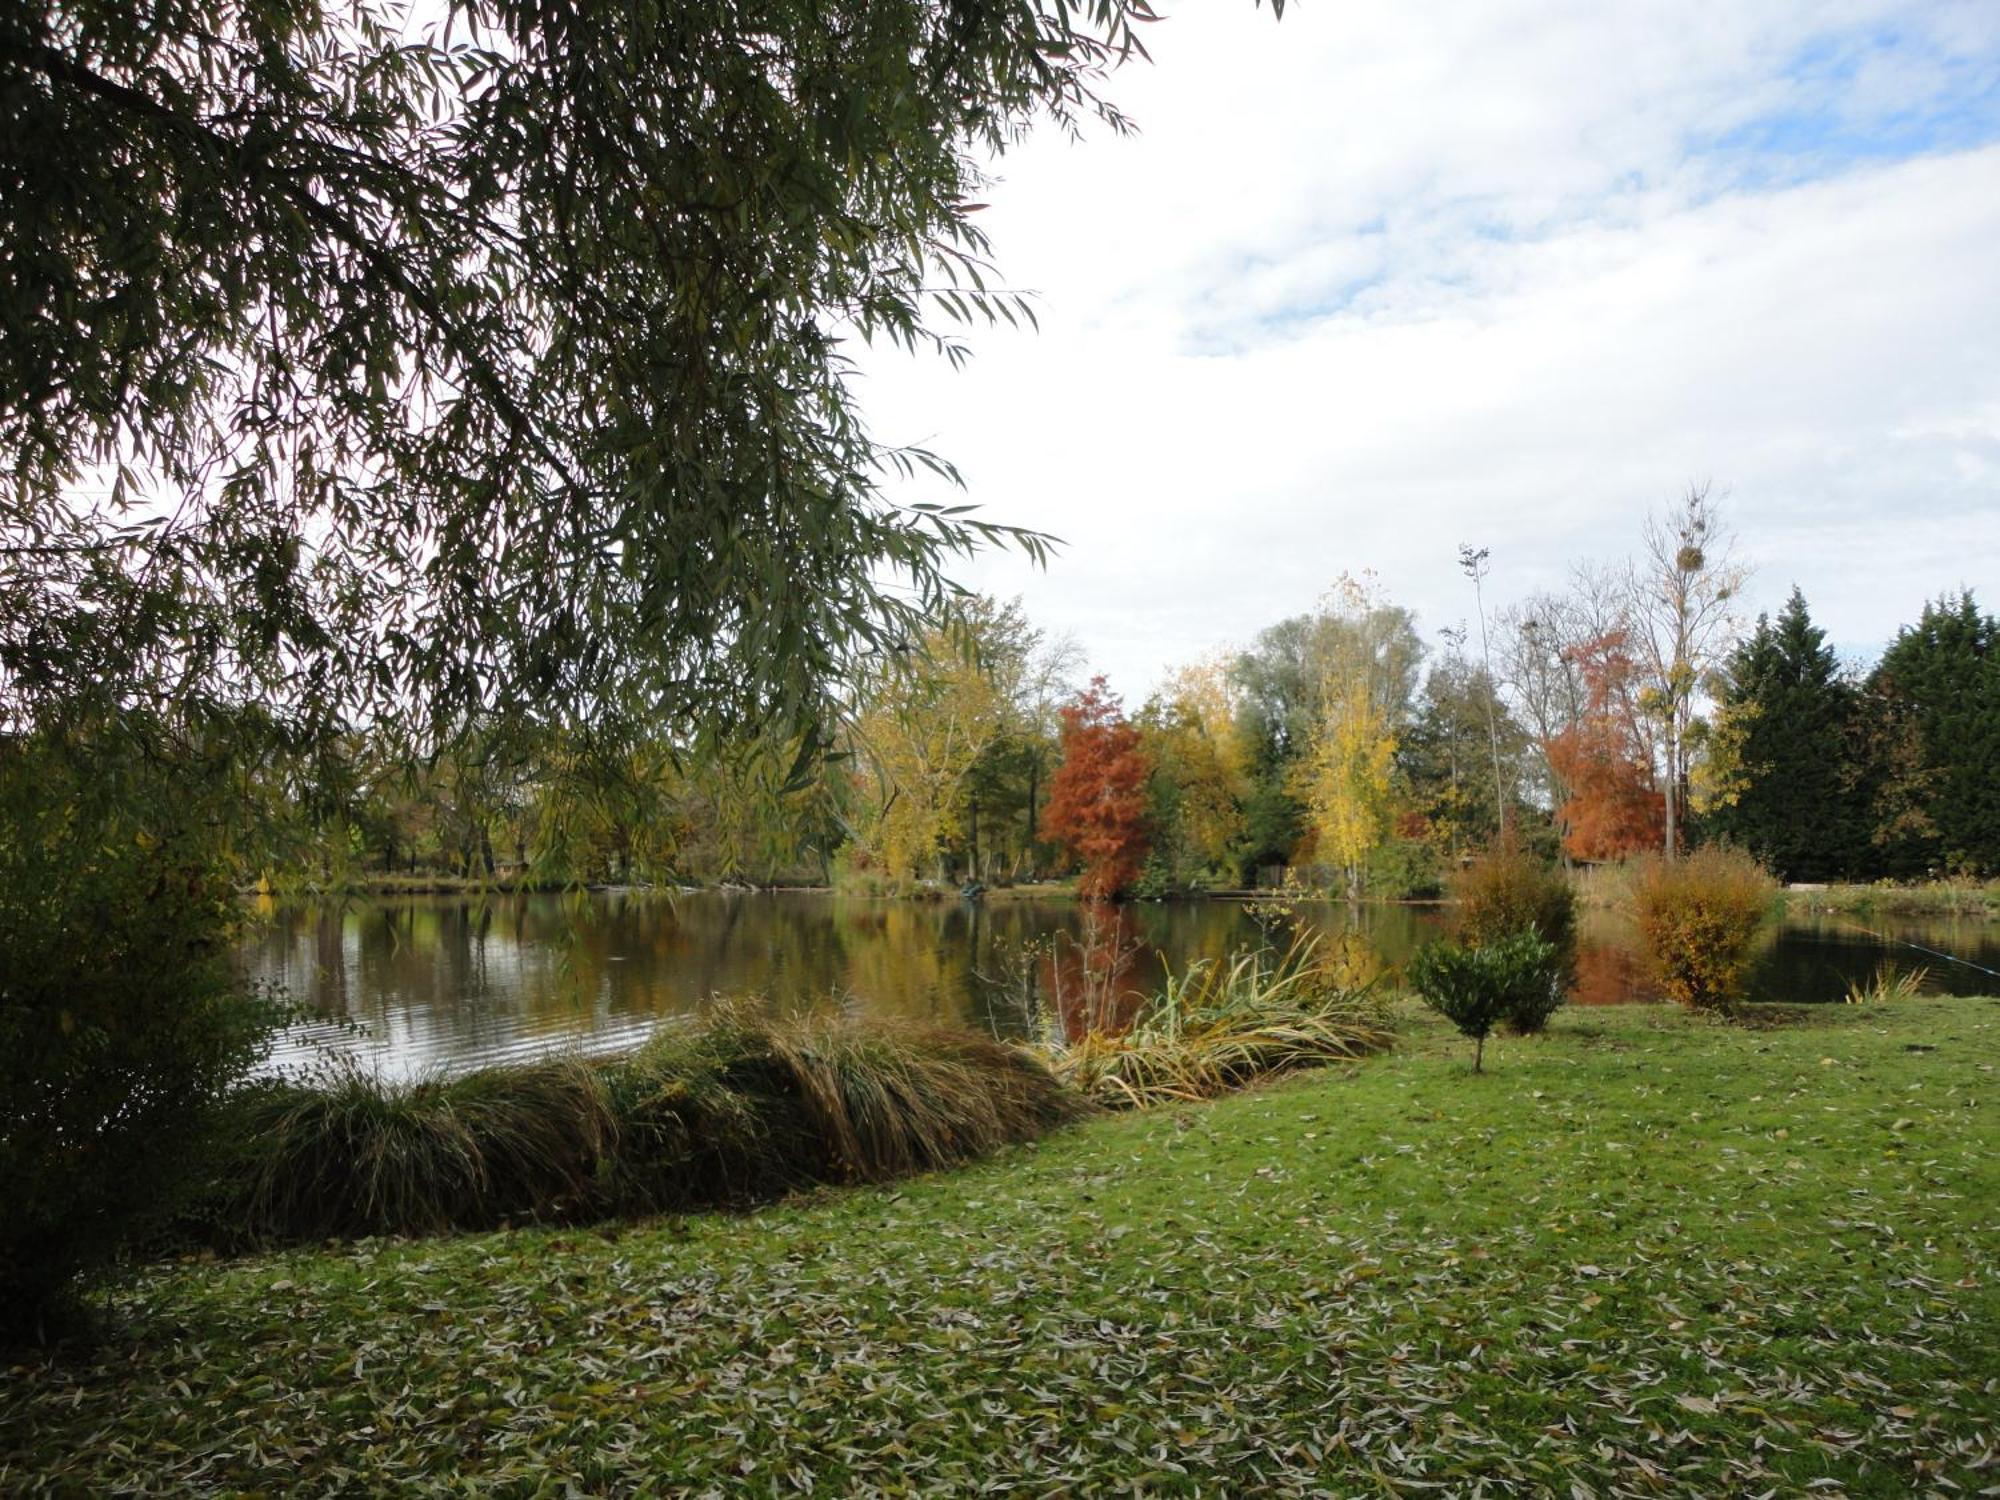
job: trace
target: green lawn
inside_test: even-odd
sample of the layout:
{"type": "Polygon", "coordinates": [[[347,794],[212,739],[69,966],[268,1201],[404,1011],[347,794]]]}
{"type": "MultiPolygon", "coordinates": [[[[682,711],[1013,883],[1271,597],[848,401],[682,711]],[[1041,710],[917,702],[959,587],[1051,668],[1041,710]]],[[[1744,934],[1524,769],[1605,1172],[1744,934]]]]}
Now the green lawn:
{"type": "Polygon", "coordinates": [[[800,1200],[752,1215],[356,1247],[160,1273],[118,1295],[122,1337],[91,1356],[10,1368],[0,1400],[0,1490],[558,1493],[1016,1492],[1669,1495],[1997,1493],[2000,1467],[2000,1002],[1959,1000],[1822,1011],[1796,1023],[1724,1029],[1651,1008],[1570,1012],[1546,1039],[1490,1045],[1486,1077],[1470,1076],[1467,1047],[1413,1015],[1398,1054],[1204,1106],[1094,1123],[956,1175],[800,1200]]]}

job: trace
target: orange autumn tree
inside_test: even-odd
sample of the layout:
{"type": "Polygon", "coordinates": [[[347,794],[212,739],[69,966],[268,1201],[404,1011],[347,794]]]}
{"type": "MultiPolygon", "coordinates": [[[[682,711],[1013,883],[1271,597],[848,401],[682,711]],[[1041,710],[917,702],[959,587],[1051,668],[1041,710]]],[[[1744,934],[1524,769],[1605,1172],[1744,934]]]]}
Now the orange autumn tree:
{"type": "Polygon", "coordinates": [[[1568,793],[1556,811],[1566,853],[1577,859],[1609,860],[1657,846],[1664,834],[1664,799],[1656,787],[1651,752],[1633,692],[1637,669],[1625,630],[1613,630],[1572,649],[1570,657],[1582,680],[1586,696],[1580,716],[1551,737],[1545,750],[1551,774],[1568,793]]]}
{"type": "Polygon", "coordinates": [[[1083,866],[1078,892],[1087,899],[1112,899],[1128,890],[1137,878],[1148,851],[1146,791],[1151,768],[1137,727],[1126,718],[1120,700],[1110,692],[1105,678],[1098,675],[1078,697],[1060,710],[1062,761],[1053,779],[1042,825],[1043,833],[1083,866]]]}

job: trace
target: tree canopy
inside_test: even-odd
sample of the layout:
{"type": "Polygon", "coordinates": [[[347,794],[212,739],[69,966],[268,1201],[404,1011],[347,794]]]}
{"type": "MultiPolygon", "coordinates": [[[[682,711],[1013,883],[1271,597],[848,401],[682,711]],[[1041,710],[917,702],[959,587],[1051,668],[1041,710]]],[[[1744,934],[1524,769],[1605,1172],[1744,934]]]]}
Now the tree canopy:
{"type": "Polygon", "coordinates": [[[1754,633],[1737,648],[1727,671],[1720,704],[1741,723],[1741,791],[1713,814],[1718,829],[1740,842],[1781,877],[1793,880],[1828,880],[1857,867],[1861,821],[1842,755],[1844,735],[1854,708],[1854,694],[1820,628],[1812,622],[1803,594],[1795,587],[1776,621],[1760,616],[1754,633]]]}
{"type": "Polygon", "coordinates": [[[0,494],[0,690],[15,721],[46,721],[116,683],[125,697],[178,708],[254,700],[315,719],[355,709],[439,728],[528,713],[601,728],[627,713],[710,731],[819,712],[827,686],[949,605],[951,557],[992,540],[1044,545],[948,506],[890,504],[885,477],[947,463],[871,436],[848,388],[854,339],[962,354],[957,324],[1026,315],[1027,303],[997,284],[976,215],[986,160],[1035,122],[1127,124],[1098,89],[1153,16],[1145,0],[1002,4],[992,0],[754,0],[722,7],[682,0],[458,0],[423,28],[382,2],[30,0],[0,23],[0,439],[14,461],[0,494]]]}
{"type": "Polygon", "coordinates": [[[1868,679],[1867,690],[1889,731],[1879,735],[1874,778],[1890,808],[1887,827],[1878,828],[1878,840],[1890,853],[1899,873],[1964,872],[1991,873],[2000,865],[2000,675],[2000,620],[1981,611],[1970,589],[1926,603],[1917,624],[1901,629],[1868,679]]]}

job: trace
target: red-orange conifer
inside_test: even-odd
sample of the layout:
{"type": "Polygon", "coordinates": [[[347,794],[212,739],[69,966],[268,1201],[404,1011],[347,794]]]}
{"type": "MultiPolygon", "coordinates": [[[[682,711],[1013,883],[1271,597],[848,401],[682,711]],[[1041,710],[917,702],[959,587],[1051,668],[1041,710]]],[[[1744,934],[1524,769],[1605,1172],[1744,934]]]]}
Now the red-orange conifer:
{"type": "Polygon", "coordinates": [[[1120,702],[1100,675],[1071,703],[1060,709],[1063,760],[1053,779],[1042,826],[1044,833],[1084,866],[1078,892],[1087,899],[1111,899],[1125,892],[1136,880],[1147,853],[1146,790],[1150,769],[1138,729],[1126,719],[1120,702]]]}

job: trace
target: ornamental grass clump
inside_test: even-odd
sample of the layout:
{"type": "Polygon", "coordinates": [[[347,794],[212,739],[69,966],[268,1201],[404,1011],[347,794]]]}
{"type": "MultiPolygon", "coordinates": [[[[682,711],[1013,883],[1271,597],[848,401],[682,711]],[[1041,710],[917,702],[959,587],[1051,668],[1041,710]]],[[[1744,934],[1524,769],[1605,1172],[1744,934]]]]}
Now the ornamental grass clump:
{"type": "Polygon", "coordinates": [[[1520,850],[1502,850],[1491,853],[1454,878],[1450,891],[1457,904],[1455,931],[1458,942],[1475,948],[1523,932],[1529,932],[1551,946],[1550,965],[1553,983],[1548,996],[1538,990],[1536,1003],[1523,1003],[1505,1018],[1510,1028],[1524,1034],[1541,1031],[1574,982],[1577,945],[1577,895],[1565,874],[1520,850]]]}
{"type": "Polygon", "coordinates": [[[1180,975],[1168,974],[1160,990],[1142,1000],[1127,1025],[1115,1030],[1091,1028],[1071,1037],[1056,1020],[1046,1021],[1044,1050],[1056,1075],[1094,1102],[1113,1108],[1142,1108],[1208,1098],[1274,1073],[1356,1059],[1387,1048],[1391,1038],[1377,999],[1368,988],[1341,986],[1318,960],[1316,939],[1299,938],[1282,955],[1266,947],[1240,950],[1224,963],[1201,959],[1180,975]]]}
{"type": "Polygon", "coordinates": [[[1559,1001],[1553,945],[1527,931],[1518,931],[1496,941],[1476,947],[1452,943],[1435,943],[1419,951],[1408,966],[1408,980],[1426,1004],[1448,1019],[1464,1035],[1475,1041],[1475,1072],[1483,1071],[1483,1042],[1504,1019],[1514,1021],[1518,1030],[1538,1029],[1559,1001]]]}
{"type": "Polygon", "coordinates": [[[239,1111],[249,1159],[240,1217],[250,1238],[288,1240],[431,1233],[487,1227],[516,1218],[567,1219],[590,1212],[601,1168],[614,1149],[619,1132],[597,1069],[579,1059],[557,1059],[397,1083],[351,1069],[320,1085],[279,1083],[255,1089],[239,1111]]]}
{"type": "Polygon", "coordinates": [[[1883,960],[1867,980],[1850,980],[1843,995],[1843,1002],[1850,1005],[1886,1004],[1907,1002],[1922,997],[1929,979],[1929,969],[1924,966],[1899,970],[1891,961],[1883,960]]]}
{"type": "Polygon", "coordinates": [[[1666,996],[1689,1009],[1728,1015],[1742,998],[1743,982],[1759,938],[1778,901],[1777,883],[1753,857],[1738,850],[1708,846],[1676,860],[1651,856],[1633,866],[1630,883],[1633,912],[1647,965],[1666,996]]]}
{"type": "Polygon", "coordinates": [[[696,1026],[667,1033],[607,1072],[623,1137],[615,1167],[617,1200],[625,1211],[669,1210],[750,1201],[814,1183],[872,1181],[950,1166],[1038,1136],[1081,1113],[1083,1106],[1035,1058],[998,1040],[944,1028],[817,1018],[774,1023],[743,1007],[723,1007],[696,1026]]]}
{"type": "Polygon", "coordinates": [[[447,1232],[521,1221],[574,1222],[617,1215],[741,1205],[814,1184],[872,1181],[954,1165],[1045,1133],[1089,1107],[1026,1051],[986,1037],[946,1029],[832,1017],[774,1020],[746,1006],[722,1005],[619,1059],[563,1058],[398,1083],[349,1070],[324,1086],[285,1082],[257,1085],[237,1102],[241,1144],[234,1179],[199,1228],[226,1243],[447,1232]]]}

